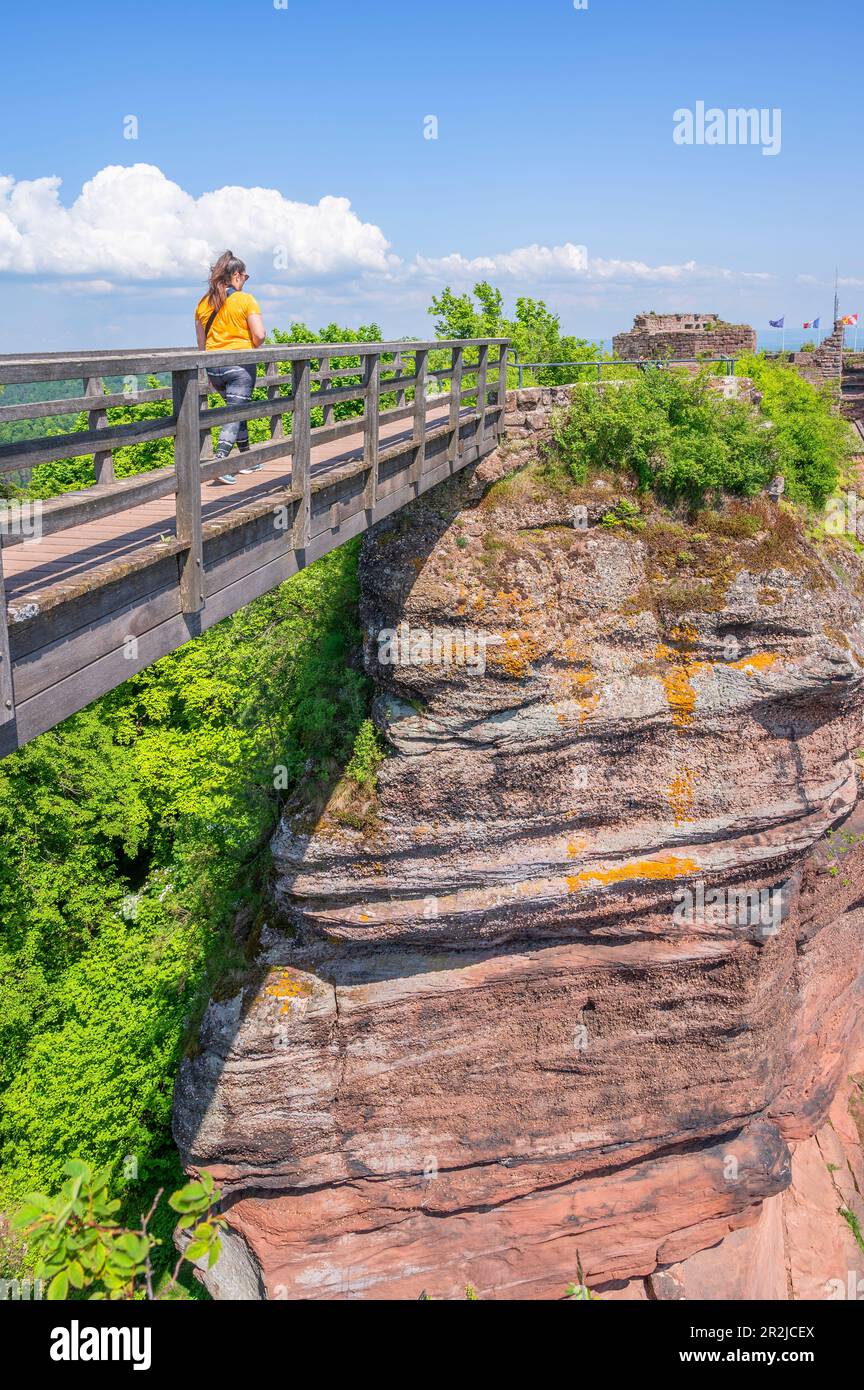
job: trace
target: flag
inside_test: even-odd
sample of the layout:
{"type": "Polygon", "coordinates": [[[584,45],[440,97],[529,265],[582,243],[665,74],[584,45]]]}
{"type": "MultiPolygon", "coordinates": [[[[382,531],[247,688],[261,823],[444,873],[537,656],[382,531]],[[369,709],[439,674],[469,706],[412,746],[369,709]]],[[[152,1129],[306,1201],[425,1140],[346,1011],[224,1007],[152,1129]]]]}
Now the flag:
{"type": "Polygon", "coordinates": [[[776,329],[780,329],[784,328],[785,324],[785,315],[779,319],[775,321],[769,321],[769,326],[776,329]]]}
{"type": "Polygon", "coordinates": [[[820,326],[820,318],[818,317],[810,322],[806,322],[802,325],[805,330],[813,329],[818,330],[820,326]]]}
{"type": "Polygon", "coordinates": [[[859,319],[859,313],[849,314],[842,317],[841,321],[840,321],[843,326],[857,326],[859,319]]]}

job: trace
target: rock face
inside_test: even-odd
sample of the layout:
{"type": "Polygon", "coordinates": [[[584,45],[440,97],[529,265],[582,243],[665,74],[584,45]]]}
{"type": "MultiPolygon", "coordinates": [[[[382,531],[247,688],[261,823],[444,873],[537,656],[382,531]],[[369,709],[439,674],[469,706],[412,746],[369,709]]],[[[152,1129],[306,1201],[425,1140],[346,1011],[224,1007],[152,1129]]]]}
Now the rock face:
{"type": "Polygon", "coordinates": [[[864,1218],[860,1137],[848,1106],[860,1095],[849,1069],[864,1064],[864,827],[854,755],[862,743],[863,610],[857,556],[835,543],[818,554],[769,500],[685,525],[659,512],[628,527],[628,498],[608,479],[574,492],[517,465],[531,459],[531,443],[432,493],[366,539],[361,564],[366,664],[378,687],[373,713],[389,744],[376,795],[352,811],[342,784],[322,810],[297,803],[274,841],[277,905],[295,932],[266,928],[247,987],[208,1009],[197,1053],[183,1062],[177,1087],[175,1135],[189,1165],[211,1170],[229,1200],[229,1252],[213,1277],[217,1297],[462,1298],[468,1282],[485,1298],[559,1298],[582,1266],[588,1283],[610,1297],[788,1297],[847,1276],[851,1231],[837,1204],[864,1218]],[[830,1249],[805,1270],[808,1229],[837,1192],[830,1249]]]}

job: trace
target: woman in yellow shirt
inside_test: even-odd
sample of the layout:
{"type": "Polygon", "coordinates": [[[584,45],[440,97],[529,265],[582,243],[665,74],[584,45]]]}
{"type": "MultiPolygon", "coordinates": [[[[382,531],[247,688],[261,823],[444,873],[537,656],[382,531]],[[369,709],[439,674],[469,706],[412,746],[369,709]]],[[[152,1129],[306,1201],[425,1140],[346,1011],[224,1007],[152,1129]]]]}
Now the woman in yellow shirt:
{"type": "MultiPolygon", "coordinates": [[[[198,349],[209,351],[243,350],[259,347],[264,342],[265,332],[259,304],[244,288],[249,277],[244,263],[229,250],[223,253],[210,270],[208,290],[194,311],[198,349]]],[[[251,399],[257,376],[257,364],[238,364],[208,370],[208,380],[212,390],[222,396],[227,405],[239,405],[251,399]]],[[[226,424],[221,431],[215,455],[217,459],[227,459],[236,442],[240,454],[249,451],[248,423],[244,421],[226,424]]],[[[227,472],[216,480],[224,484],[236,483],[235,475],[227,472]]],[[[260,468],[259,464],[240,471],[248,474],[260,468]]]]}

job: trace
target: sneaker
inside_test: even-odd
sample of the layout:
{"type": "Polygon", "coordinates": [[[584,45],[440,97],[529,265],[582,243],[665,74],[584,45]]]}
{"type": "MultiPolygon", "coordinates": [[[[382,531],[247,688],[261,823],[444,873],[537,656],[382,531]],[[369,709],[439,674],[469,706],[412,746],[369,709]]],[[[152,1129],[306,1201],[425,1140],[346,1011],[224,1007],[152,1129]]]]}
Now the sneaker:
{"type": "Polygon", "coordinates": [[[235,474],[225,474],[217,477],[214,481],[214,485],[218,484],[229,485],[229,486],[235,484],[237,480],[235,474]]]}
{"type": "Polygon", "coordinates": [[[240,468],[239,472],[242,474],[250,474],[260,470],[263,466],[259,461],[259,463],[245,467],[240,468]]]}

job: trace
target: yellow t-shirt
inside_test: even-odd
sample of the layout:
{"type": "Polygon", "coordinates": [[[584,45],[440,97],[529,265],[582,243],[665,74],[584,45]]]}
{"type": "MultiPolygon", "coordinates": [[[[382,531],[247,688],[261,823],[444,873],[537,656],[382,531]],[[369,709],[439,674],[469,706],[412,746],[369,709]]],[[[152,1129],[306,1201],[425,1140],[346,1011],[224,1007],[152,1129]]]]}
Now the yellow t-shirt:
{"type": "MultiPolygon", "coordinates": [[[[257,299],[244,291],[237,291],[228,297],[216,317],[206,341],[206,350],[228,350],[249,348],[253,347],[248,327],[248,315],[261,312],[257,299]]],[[[204,296],[196,308],[196,317],[205,328],[212,312],[209,296],[204,296]]]]}

